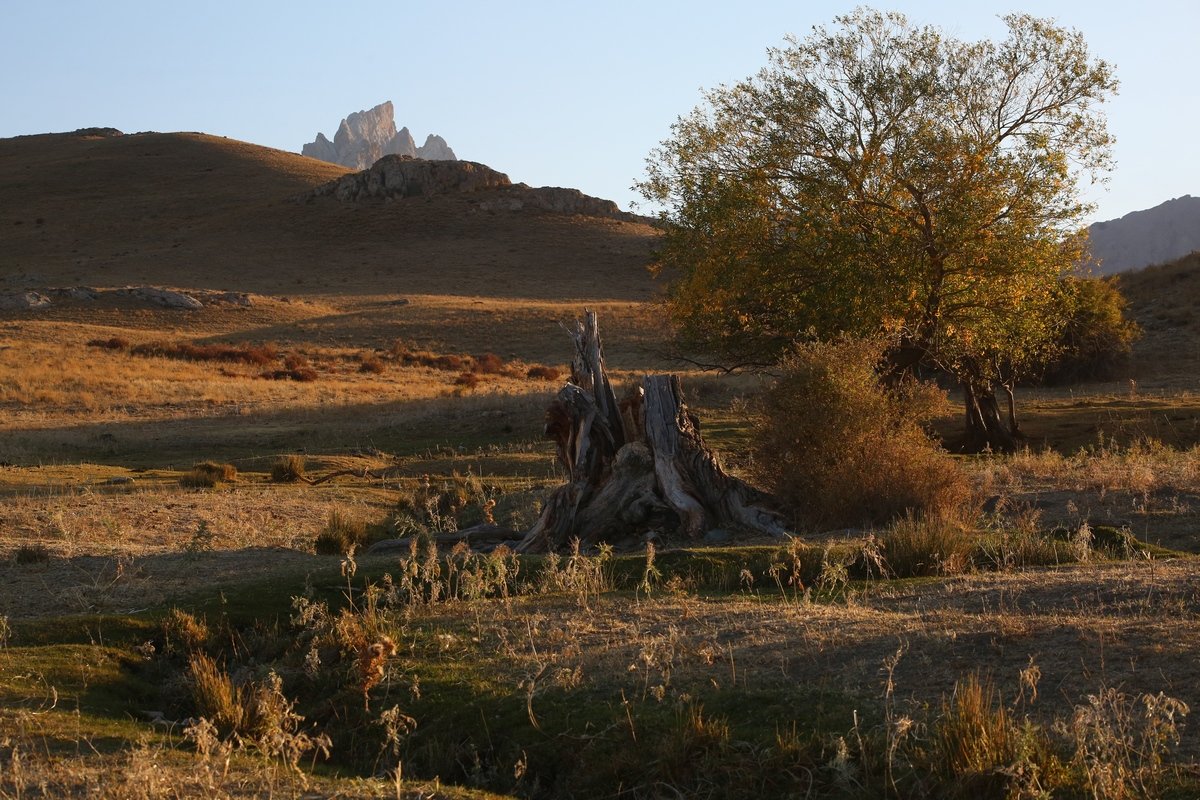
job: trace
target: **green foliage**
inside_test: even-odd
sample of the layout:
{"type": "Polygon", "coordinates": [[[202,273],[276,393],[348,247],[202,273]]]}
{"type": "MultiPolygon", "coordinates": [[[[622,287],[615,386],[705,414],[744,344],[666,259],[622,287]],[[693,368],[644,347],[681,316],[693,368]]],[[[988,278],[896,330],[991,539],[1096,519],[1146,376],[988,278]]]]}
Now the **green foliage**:
{"type": "Polygon", "coordinates": [[[887,388],[881,384],[876,368],[886,349],[885,339],[840,339],[834,342],[815,342],[796,346],[783,360],[780,378],[764,397],[761,418],[754,433],[754,472],[757,479],[811,526],[845,526],[886,522],[908,514],[945,516],[969,505],[970,491],[966,476],[926,433],[922,425],[945,408],[945,394],[929,385],[908,381],[887,388]]]}
{"type": "Polygon", "coordinates": [[[914,27],[903,16],[860,9],[770,54],[770,64],[752,78],[707,92],[706,103],[675,123],[670,137],[651,155],[641,192],[665,210],[666,233],[657,266],[672,282],[668,308],[687,343],[716,353],[729,365],[769,364],[797,339],[893,331],[903,345],[892,357],[902,367],[919,361],[947,372],[981,390],[1044,359],[1066,320],[1059,280],[1084,259],[1084,241],[1077,233],[1089,208],[1078,199],[1078,183],[1109,168],[1111,144],[1099,106],[1116,88],[1110,65],[1090,56],[1081,35],[1027,15],[1007,15],[1008,36],[1003,42],[955,40],[934,27],[914,27]]]}

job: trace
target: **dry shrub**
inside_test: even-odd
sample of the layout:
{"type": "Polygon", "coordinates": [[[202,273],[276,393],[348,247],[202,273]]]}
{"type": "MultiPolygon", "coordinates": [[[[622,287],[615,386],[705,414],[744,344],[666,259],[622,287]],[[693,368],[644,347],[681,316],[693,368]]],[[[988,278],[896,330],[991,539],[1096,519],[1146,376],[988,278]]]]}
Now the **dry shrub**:
{"type": "Polygon", "coordinates": [[[454,384],[465,389],[474,389],[480,384],[481,379],[478,373],[474,372],[464,372],[455,379],[454,384]]]}
{"type": "Polygon", "coordinates": [[[924,424],[947,409],[945,393],[930,385],[909,380],[888,388],[881,383],[877,370],[887,346],[883,338],[828,341],[798,345],[781,363],[782,374],[763,399],[761,416],[754,435],[754,472],[757,479],[809,524],[817,526],[849,526],[889,522],[908,514],[954,516],[970,503],[971,492],[967,476],[925,431],[924,424]]]}
{"type": "Polygon", "coordinates": [[[536,365],[529,368],[526,374],[526,378],[550,381],[557,381],[560,377],[562,373],[558,368],[544,365],[536,365]]]}
{"type": "Polygon", "coordinates": [[[391,351],[395,358],[404,366],[421,366],[446,371],[471,371],[474,367],[474,361],[471,357],[453,354],[441,355],[428,351],[415,351],[407,349],[398,342],[393,347],[391,351]]]}
{"type": "Polygon", "coordinates": [[[318,374],[315,369],[308,367],[298,367],[300,368],[268,371],[261,374],[261,378],[272,380],[293,380],[299,382],[311,382],[317,380],[318,374]]]}
{"type": "Polygon", "coordinates": [[[1183,720],[1190,710],[1186,703],[1161,693],[1132,696],[1108,686],[1097,694],[1088,696],[1088,704],[1077,706],[1068,730],[1075,748],[1074,763],[1083,770],[1092,797],[1120,800],[1162,796],[1159,791],[1165,784],[1170,772],[1164,756],[1179,743],[1183,720]]]}
{"type": "Polygon", "coordinates": [[[87,342],[87,346],[111,350],[117,350],[121,351],[129,349],[131,343],[126,338],[119,336],[114,336],[107,339],[92,339],[87,342]]]}
{"type": "Polygon", "coordinates": [[[505,365],[502,359],[494,353],[485,353],[474,358],[474,366],[473,371],[487,375],[497,375],[502,373],[505,369],[505,365]]]}
{"type": "Polygon", "coordinates": [[[279,483],[299,482],[305,480],[305,460],[302,455],[292,454],[279,457],[272,465],[271,472],[271,481],[279,483]]]}
{"type": "Polygon", "coordinates": [[[236,480],[238,470],[231,464],[206,461],[195,465],[192,469],[180,477],[179,481],[182,486],[192,488],[214,488],[222,482],[230,482],[236,480]]]}
{"type": "Polygon", "coordinates": [[[360,358],[360,364],[359,371],[364,373],[377,374],[382,374],[385,369],[384,362],[378,357],[374,355],[368,355],[360,358]]]}
{"type": "Polygon", "coordinates": [[[299,353],[288,353],[284,359],[284,365],[286,370],[297,370],[310,367],[310,363],[307,357],[299,353]]]}
{"type": "Polygon", "coordinates": [[[278,356],[278,347],[272,343],[257,345],[208,344],[198,345],[187,343],[170,344],[158,342],[138,345],[131,348],[130,352],[135,355],[150,357],[161,357],[193,361],[214,361],[251,364],[261,366],[274,362],[278,356]]]}

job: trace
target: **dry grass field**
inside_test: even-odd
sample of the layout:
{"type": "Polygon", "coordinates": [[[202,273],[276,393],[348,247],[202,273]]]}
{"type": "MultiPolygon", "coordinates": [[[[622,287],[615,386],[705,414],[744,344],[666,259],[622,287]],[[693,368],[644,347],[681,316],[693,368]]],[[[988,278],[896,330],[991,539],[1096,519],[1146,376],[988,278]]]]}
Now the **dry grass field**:
{"type": "MultiPolygon", "coordinates": [[[[589,307],[599,310],[614,379],[675,368],[647,266],[656,231],[640,223],[527,211],[486,212],[471,194],[358,204],[293,199],[342,169],[298,156],[201,134],[84,135],[0,139],[0,295],[37,290],[50,305],[0,313],[0,798],[76,796],[725,797],[1195,797],[1200,790],[1200,740],[1187,710],[1200,704],[1200,380],[1200,266],[1194,258],[1121,278],[1142,329],[1129,381],[1022,392],[1027,452],[963,459],[981,508],[966,526],[800,532],[790,544],[734,538],[730,545],[539,558],[429,550],[429,537],[491,518],[517,529],[530,525],[548,488],[562,480],[541,434],[545,404],[561,384],[570,343],[559,327],[589,307]],[[319,539],[331,536],[407,536],[412,547],[384,556],[317,554],[319,539]],[[205,298],[198,310],[167,309],[118,290],[146,285],[205,298]],[[899,555],[921,537],[936,538],[939,558],[914,567],[899,555]],[[80,285],[97,290],[95,299],[50,292],[80,285]]],[[[683,373],[707,437],[735,471],[743,466],[756,379],[683,373]]]]}

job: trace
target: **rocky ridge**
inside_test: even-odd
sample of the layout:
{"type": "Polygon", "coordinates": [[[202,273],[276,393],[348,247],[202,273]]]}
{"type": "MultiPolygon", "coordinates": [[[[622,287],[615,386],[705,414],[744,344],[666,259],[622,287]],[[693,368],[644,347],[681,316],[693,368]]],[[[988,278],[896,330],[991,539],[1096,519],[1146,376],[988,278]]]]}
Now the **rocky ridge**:
{"type": "Polygon", "coordinates": [[[369,168],[326,183],[296,198],[300,202],[314,202],[317,198],[330,197],[342,202],[356,202],[373,200],[394,201],[407,198],[459,194],[478,195],[477,209],[486,212],[517,212],[533,210],[644,222],[648,220],[620,210],[615,202],[587,195],[576,189],[553,187],[534,188],[522,183],[513,184],[507,175],[482,164],[468,161],[431,161],[390,154],[382,158],[369,168]]]}
{"type": "Polygon", "coordinates": [[[314,141],[303,146],[302,155],[360,170],[368,168],[385,155],[397,155],[430,160],[457,160],[453,151],[442,137],[432,134],[428,135],[423,145],[418,147],[407,126],[396,131],[393,104],[387,101],[368,110],[352,113],[341,122],[331,142],[323,133],[318,133],[314,141]]]}

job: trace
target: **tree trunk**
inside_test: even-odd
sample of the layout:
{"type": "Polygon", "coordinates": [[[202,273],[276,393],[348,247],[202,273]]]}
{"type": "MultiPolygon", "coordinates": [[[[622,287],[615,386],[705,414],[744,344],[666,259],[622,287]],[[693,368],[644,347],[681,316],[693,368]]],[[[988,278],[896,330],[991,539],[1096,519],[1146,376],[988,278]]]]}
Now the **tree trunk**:
{"type": "Polygon", "coordinates": [[[1006,424],[1001,414],[999,405],[994,390],[989,386],[974,386],[969,383],[964,383],[965,425],[964,449],[970,452],[980,452],[989,451],[1003,453],[1011,453],[1017,449],[1018,433],[1009,425],[1015,422],[1015,411],[1010,405],[1010,423],[1006,424]]]}
{"type": "Polygon", "coordinates": [[[777,536],[787,535],[779,516],[763,506],[764,496],[740,480],[727,474],[700,435],[698,421],[685,407],[677,376],[649,375],[619,403],[605,371],[596,313],[587,311],[585,321],[572,332],[576,352],[571,379],[547,411],[546,434],[556,442],[559,460],[568,472],[567,483],[555,490],[545,503],[539,519],[516,548],[519,553],[566,549],[574,538],[585,548],[650,531],[664,533],[681,532],[691,540],[716,527],[727,526],[777,536]]]}

